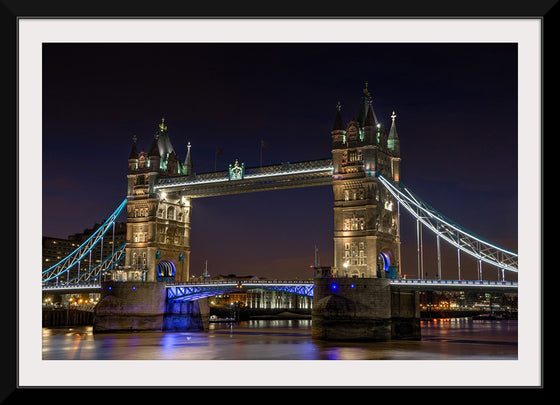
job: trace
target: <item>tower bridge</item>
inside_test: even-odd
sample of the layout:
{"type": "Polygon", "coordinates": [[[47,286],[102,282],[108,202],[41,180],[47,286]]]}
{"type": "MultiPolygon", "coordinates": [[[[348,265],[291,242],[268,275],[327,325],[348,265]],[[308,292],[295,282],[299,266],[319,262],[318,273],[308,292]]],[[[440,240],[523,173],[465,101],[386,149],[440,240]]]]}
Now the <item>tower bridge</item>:
{"type": "MultiPolygon", "coordinates": [[[[388,129],[378,120],[373,108],[371,96],[366,84],[356,114],[344,126],[339,103],[331,133],[332,157],[319,160],[270,165],[250,168],[238,160],[230,164],[228,170],[199,174],[194,170],[190,142],[184,162],[180,161],[172,145],[164,120],[159,124],[148,151],[138,152],[135,136],[128,160],[127,196],[105,223],[82,245],[60,262],[43,272],[43,288],[74,288],[87,283],[99,285],[101,277],[111,271],[114,275],[125,271],[127,279],[142,282],[134,289],[145,290],[144,302],[158,296],[169,305],[187,301],[191,302],[230,287],[215,284],[199,285],[189,284],[191,243],[191,215],[197,199],[233,194],[314,186],[331,186],[333,191],[334,225],[334,250],[333,265],[326,276],[314,278],[313,282],[296,284],[277,284],[274,289],[299,289],[297,293],[313,295],[314,324],[319,338],[351,338],[354,332],[363,338],[414,337],[417,333],[417,290],[424,288],[474,288],[517,289],[517,283],[505,283],[505,272],[517,272],[517,255],[475,235],[449,220],[421,200],[401,183],[400,139],[396,127],[396,113],[391,114],[391,124],[388,129]],[[402,280],[400,216],[405,211],[417,220],[418,233],[423,226],[435,235],[439,244],[440,238],[456,247],[459,261],[461,252],[475,257],[479,264],[479,281],[471,284],[462,280],[442,280],[438,261],[438,280],[422,280],[421,261],[419,255],[418,280],[402,280]],[[80,269],[81,260],[106,236],[119,214],[126,208],[127,215],[126,243],[109,254],[94,268],[80,269]],[[502,282],[483,282],[481,267],[483,262],[495,266],[502,271],[502,282]],[[372,336],[362,336],[368,328],[375,331],[372,336]],[[394,324],[387,333],[387,322],[394,324]]],[[[130,291],[122,286],[118,287],[123,299],[139,304],[129,306],[129,311],[161,311],[160,306],[147,308],[145,304],[130,296],[130,291]]],[[[98,312],[107,311],[106,316],[120,316],[101,301],[98,312]]],[[[183,307],[176,315],[185,315],[183,307]]],[[[422,247],[417,239],[419,253],[422,247]]]]}

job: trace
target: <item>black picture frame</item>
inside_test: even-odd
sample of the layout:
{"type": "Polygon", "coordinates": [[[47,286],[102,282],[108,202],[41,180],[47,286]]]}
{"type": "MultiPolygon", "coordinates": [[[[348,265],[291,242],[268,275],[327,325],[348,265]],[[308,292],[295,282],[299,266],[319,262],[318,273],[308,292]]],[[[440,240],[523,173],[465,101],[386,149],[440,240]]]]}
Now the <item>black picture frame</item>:
{"type": "MultiPolygon", "coordinates": [[[[0,26],[3,55],[2,96],[3,106],[2,123],[5,134],[4,141],[9,145],[5,153],[12,158],[11,166],[15,169],[9,186],[16,198],[11,198],[12,210],[18,213],[17,133],[17,35],[18,19],[23,17],[42,18],[133,18],[180,17],[185,18],[206,18],[210,17],[227,18],[339,18],[343,17],[378,18],[436,18],[473,17],[520,18],[524,17],[541,18],[543,22],[543,97],[548,98],[555,94],[557,65],[554,58],[558,23],[557,0],[511,1],[486,1],[452,2],[441,0],[422,1],[420,7],[418,1],[410,0],[355,2],[297,2],[289,1],[269,3],[237,2],[184,2],[160,1],[156,2],[120,1],[99,1],[79,2],[67,0],[44,1],[36,0],[0,0],[0,26]]],[[[3,323],[3,375],[0,391],[0,403],[20,403],[42,393],[40,388],[22,389],[17,382],[18,366],[17,362],[18,350],[26,350],[17,346],[17,273],[24,270],[17,267],[17,258],[19,249],[17,219],[13,215],[15,237],[8,238],[16,253],[14,266],[7,265],[3,274],[4,291],[2,295],[3,323]]],[[[139,398],[144,395],[141,389],[126,394],[139,398]]],[[[555,107],[550,103],[543,103],[543,114],[555,107]]],[[[91,398],[96,401],[103,400],[97,391],[91,398]]],[[[88,395],[81,391],[70,394],[82,397],[88,395]]],[[[45,394],[54,395],[54,391],[48,390],[45,394]]]]}

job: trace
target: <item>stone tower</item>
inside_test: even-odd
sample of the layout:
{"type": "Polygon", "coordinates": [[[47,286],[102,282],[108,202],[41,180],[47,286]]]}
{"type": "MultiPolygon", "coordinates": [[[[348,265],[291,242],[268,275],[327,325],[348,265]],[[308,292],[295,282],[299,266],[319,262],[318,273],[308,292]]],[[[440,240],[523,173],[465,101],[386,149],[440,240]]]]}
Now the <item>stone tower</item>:
{"type": "Polygon", "coordinates": [[[120,273],[119,277],[129,280],[158,281],[188,281],[189,275],[191,199],[176,193],[154,192],[154,186],[161,177],[183,175],[192,175],[192,165],[189,142],[187,157],[184,164],[179,161],[168,136],[167,127],[162,118],[148,152],[138,152],[135,136],[131,153],[128,160],[127,219],[126,256],[124,268],[119,269],[120,273]]]}
{"type": "Polygon", "coordinates": [[[344,127],[339,102],[332,134],[334,214],[334,250],[333,275],[340,277],[371,278],[400,278],[400,254],[399,219],[396,201],[376,177],[379,174],[391,181],[399,182],[400,176],[400,151],[394,112],[392,116],[392,124],[388,134],[386,128],[377,118],[372,105],[372,98],[366,84],[357,114],[344,127]]]}

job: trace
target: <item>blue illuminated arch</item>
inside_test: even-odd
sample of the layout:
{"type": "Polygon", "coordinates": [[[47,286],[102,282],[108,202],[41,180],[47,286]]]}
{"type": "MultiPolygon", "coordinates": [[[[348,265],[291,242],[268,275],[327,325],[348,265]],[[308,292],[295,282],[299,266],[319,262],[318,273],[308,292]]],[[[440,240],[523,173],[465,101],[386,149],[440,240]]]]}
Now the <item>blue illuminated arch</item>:
{"type": "Polygon", "coordinates": [[[383,264],[383,270],[387,272],[389,269],[391,264],[390,262],[390,258],[389,254],[382,252],[381,252],[378,257],[382,260],[383,264]]]}
{"type": "Polygon", "coordinates": [[[173,262],[166,260],[161,260],[157,265],[157,275],[158,279],[167,279],[174,278],[175,274],[175,266],[173,262]]]}

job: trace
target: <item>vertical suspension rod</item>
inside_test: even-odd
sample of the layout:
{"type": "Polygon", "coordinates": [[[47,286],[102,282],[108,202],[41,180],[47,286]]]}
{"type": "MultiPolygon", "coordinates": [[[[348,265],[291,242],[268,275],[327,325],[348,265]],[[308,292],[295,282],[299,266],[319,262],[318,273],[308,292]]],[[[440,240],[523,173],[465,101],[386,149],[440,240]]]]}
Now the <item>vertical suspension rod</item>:
{"type": "Polygon", "coordinates": [[[421,267],[420,250],[420,222],[421,221],[417,220],[417,251],[418,271],[418,279],[422,279],[421,267]]]}
{"type": "Polygon", "coordinates": [[[420,257],[421,263],[420,261],[421,269],[421,278],[424,278],[423,263],[423,236],[422,229],[422,225],[420,222],[420,257]]]}
{"type": "Polygon", "coordinates": [[[400,203],[397,199],[397,221],[398,221],[397,226],[397,230],[398,250],[398,277],[402,277],[401,253],[400,226],[400,203]]]}
{"type": "Polygon", "coordinates": [[[112,255],[114,254],[115,238],[115,222],[113,222],[112,225],[112,255]]]}
{"type": "Polygon", "coordinates": [[[438,271],[438,279],[441,280],[441,261],[440,244],[440,240],[439,235],[436,235],[437,243],[437,253],[438,267],[437,265],[438,271]]]}
{"type": "Polygon", "coordinates": [[[461,276],[460,259],[460,250],[458,247],[457,251],[457,255],[458,271],[458,280],[461,280],[461,276]]]}

